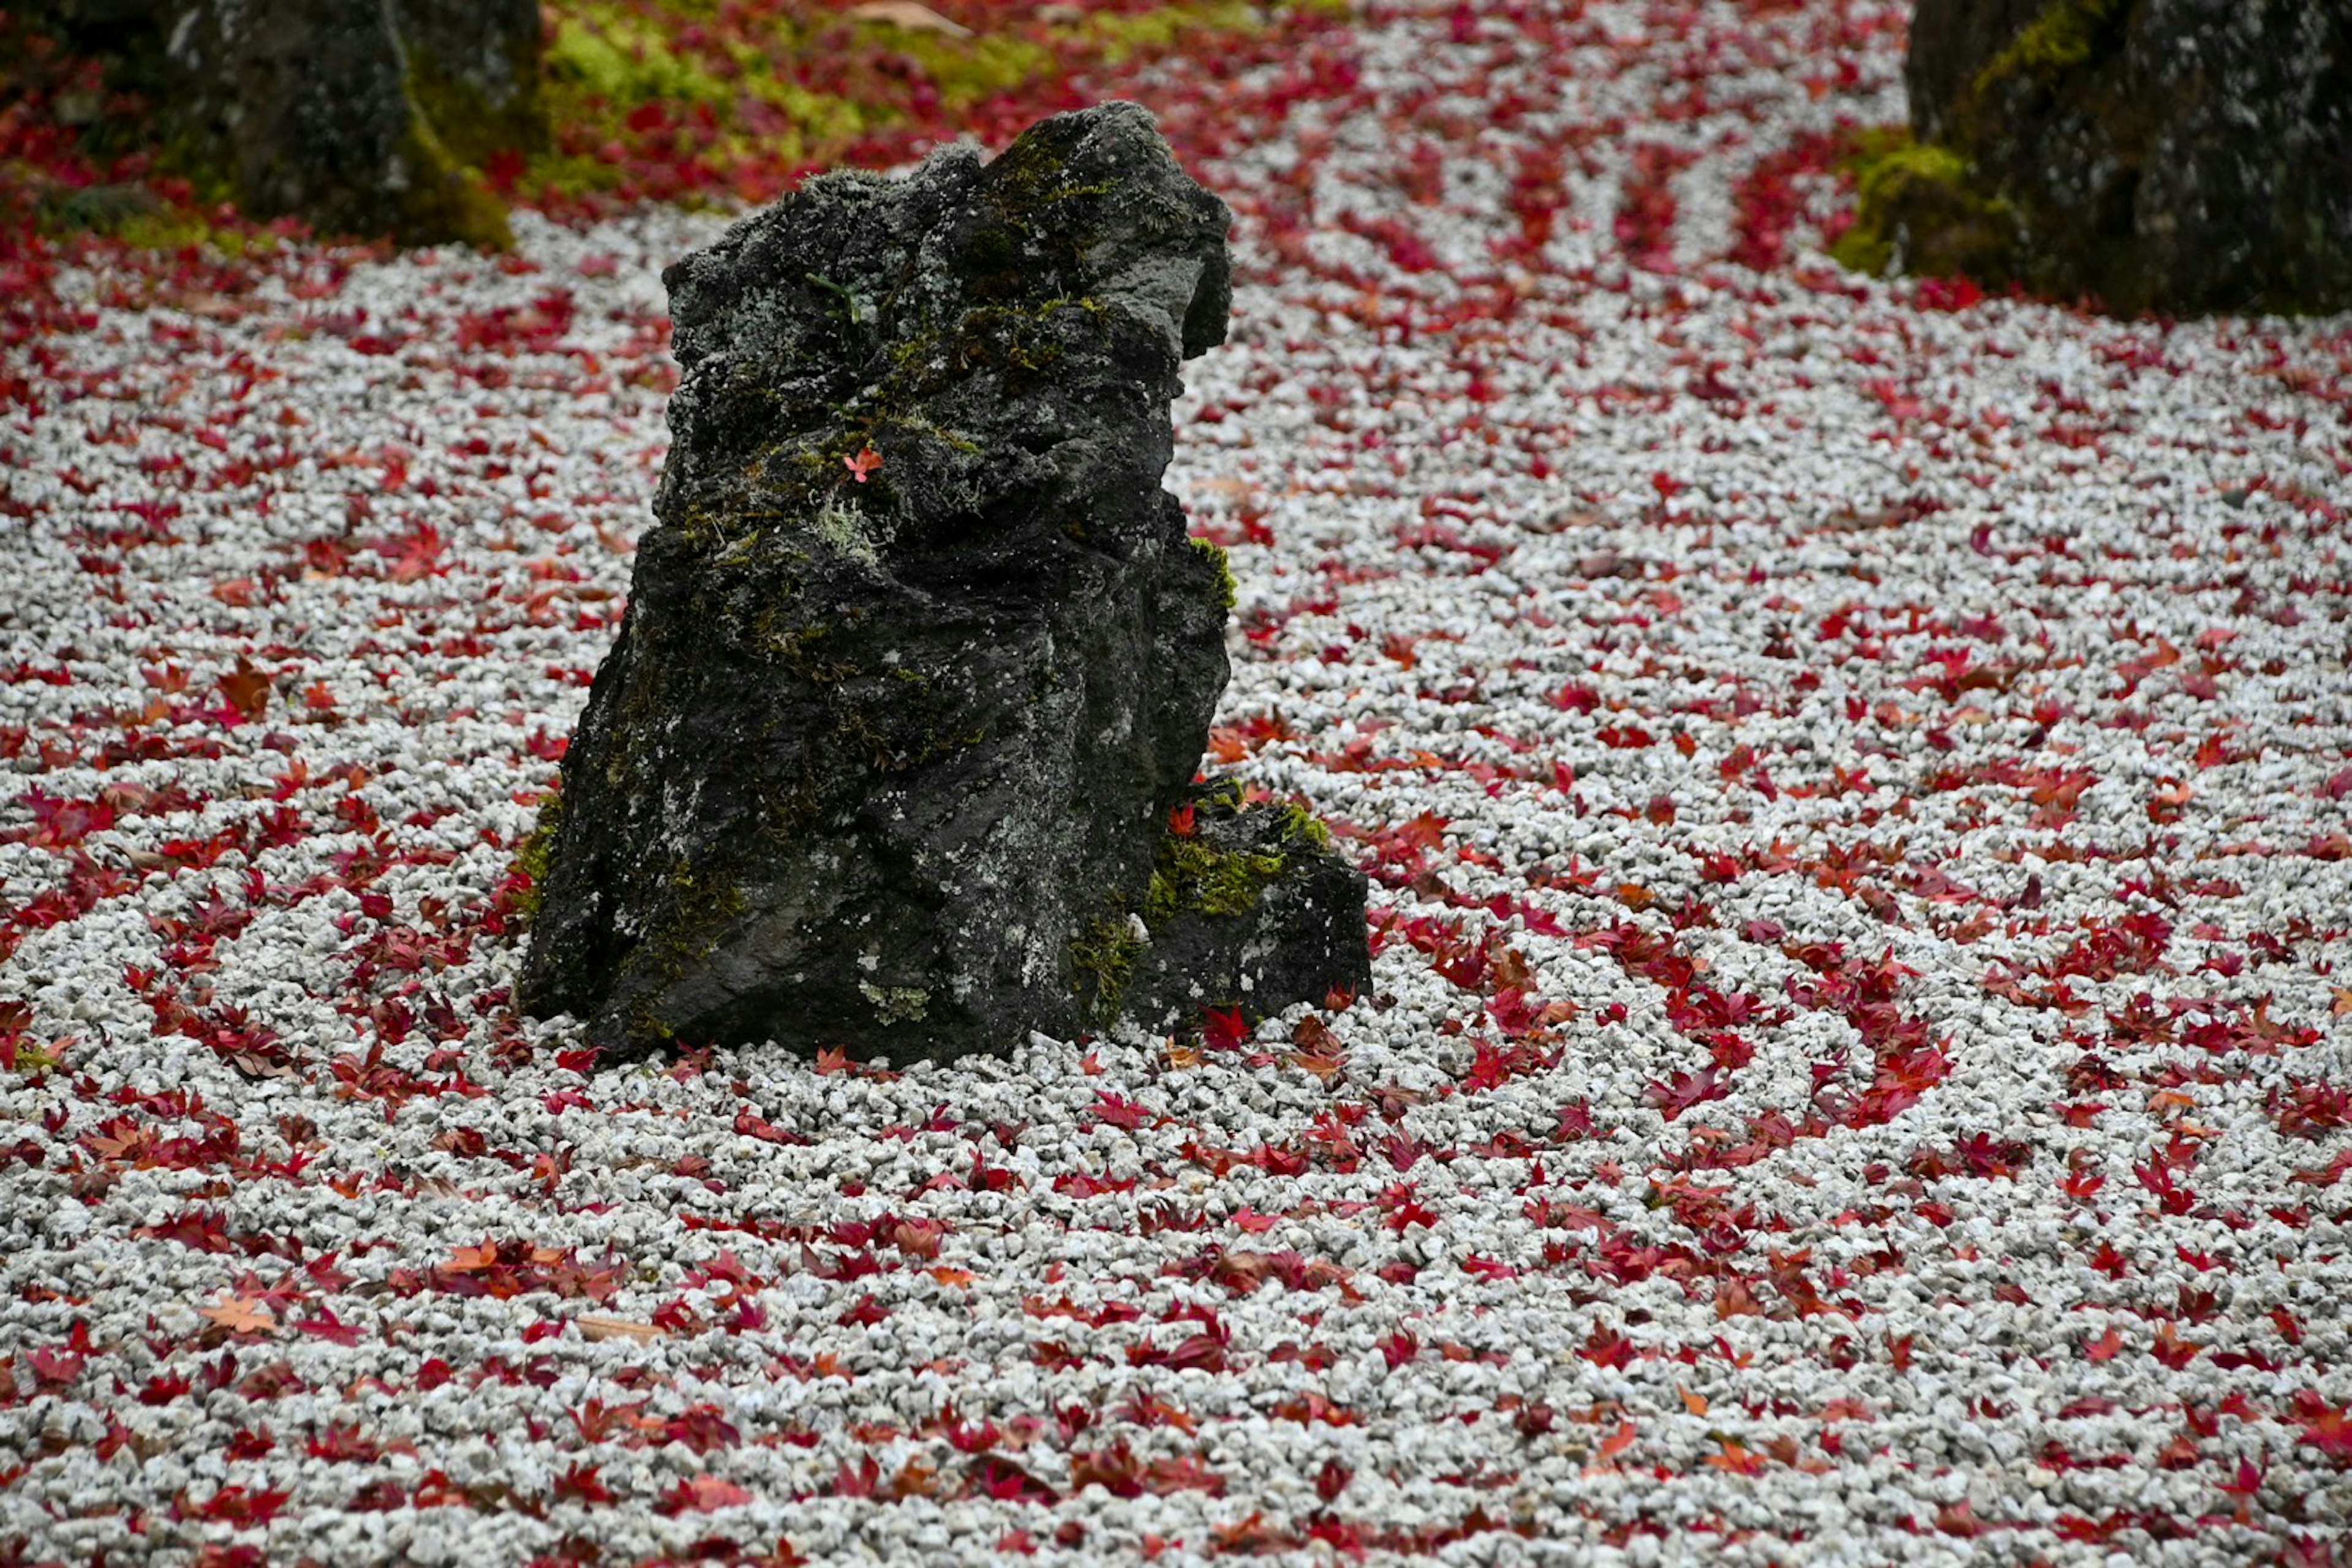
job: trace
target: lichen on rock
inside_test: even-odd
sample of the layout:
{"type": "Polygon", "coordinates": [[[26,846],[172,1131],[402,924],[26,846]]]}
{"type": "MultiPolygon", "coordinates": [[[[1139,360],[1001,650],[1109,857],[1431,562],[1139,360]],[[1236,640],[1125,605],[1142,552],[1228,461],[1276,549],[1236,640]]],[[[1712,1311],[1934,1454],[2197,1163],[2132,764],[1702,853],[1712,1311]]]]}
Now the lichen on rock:
{"type": "MultiPolygon", "coordinates": [[[[1229,302],[1225,207],[1183,174],[1143,110],[1114,104],[1042,121],[991,163],[969,147],[945,150],[900,180],[852,172],[822,176],[667,271],[682,379],[670,410],[674,439],[619,640],[599,672],[563,768],[564,813],[518,995],[536,1012],[572,1011],[614,1051],[768,1038],[901,1059],[1009,1047],[1030,1030],[1066,1033],[1108,1021],[1089,975],[1133,961],[1102,922],[1151,900],[1169,811],[1188,799],[1227,667],[1223,631],[1232,587],[1219,554],[1188,542],[1181,507],[1161,489],[1181,361],[1222,341],[1229,302]]],[[[1322,926],[1215,956],[1204,984],[1278,1006],[1349,982],[1365,967],[1361,878],[1312,844],[1204,920],[1283,910],[1322,926]]]]}

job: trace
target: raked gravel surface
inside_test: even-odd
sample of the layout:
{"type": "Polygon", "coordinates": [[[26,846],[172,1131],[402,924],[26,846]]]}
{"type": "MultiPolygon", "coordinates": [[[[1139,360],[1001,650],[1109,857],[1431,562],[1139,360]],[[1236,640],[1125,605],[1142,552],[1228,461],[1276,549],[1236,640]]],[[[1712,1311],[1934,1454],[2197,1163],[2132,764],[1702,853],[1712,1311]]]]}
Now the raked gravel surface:
{"type": "Polygon", "coordinates": [[[1373,994],[1205,1037],[1032,1040],[1005,1058],[907,1071],[753,1048],[599,1070],[570,1022],[519,1020],[505,1000],[526,935],[512,861],[617,621],[665,445],[662,268],[723,221],[656,212],[578,230],[525,218],[513,258],[295,252],[241,284],[76,271],[60,287],[80,317],[7,353],[0,546],[0,1550],[6,1562],[1198,1561],[2223,1563],[2340,1562],[2351,1504],[2352,680],[2347,678],[2352,322],[2132,321],[1841,272],[1822,255],[1838,125],[1900,120],[1900,5],[1534,3],[1370,7],[1283,60],[1170,65],[1126,79],[1239,216],[1234,339],[1191,366],[1170,484],[1232,555],[1241,595],[1210,767],[1323,811],[1373,878],[1373,994]]]}

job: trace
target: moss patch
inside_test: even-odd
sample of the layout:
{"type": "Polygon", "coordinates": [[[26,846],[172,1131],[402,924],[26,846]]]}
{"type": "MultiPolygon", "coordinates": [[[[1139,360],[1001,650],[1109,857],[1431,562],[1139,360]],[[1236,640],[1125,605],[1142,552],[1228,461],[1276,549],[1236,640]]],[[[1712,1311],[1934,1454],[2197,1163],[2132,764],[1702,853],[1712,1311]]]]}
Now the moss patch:
{"type": "Polygon", "coordinates": [[[1897,130],[1868,138],[1854,162],[1859,197],[1855,221],[1831,247],[1832,258],[1851,269],[1882,276],[1895,268],[1923,276],[2001,277],[2013,268],[2017,232],[2015,216],[2008,204],[1978,189],[1968,159],[1945,146],[1916,143],[1897,130]]]}
{"type": "Polygon", "coordinates": [[[1147,928],[1163,926],[1183,912],[1222,917],[1240,916],[1253,911],[1265,885],[1280,875],[1286,862],[1281,852],[1237,853],[1222,850],[1196,837],[1182,837],[1171,833],[1164,836],[1146,898],[1143,914],[1147,928]]]}
{"type": "Polygon", "coordinates": [[[1970,85],[1967,112],[1980,112],[1989,98],[2020,77],[2049,80],[2089,61],[2101,41],[2100,33],[2123,9],[2119,0],[2053,0],[2003,50],[1981,68],[1970,85]]]}
{"type": "Polygon", "coordinates": [[[1291,854],[1301,848],[1329,849],[1329,831],[1309,811],[1296,803],[1255,809],[1271,811],[1276,827],[1270,847],[1251,850],[1223,848],[1203,829],[1208,822],[1231,820],[1244,809],[1241,785],[1228,779],[1194,792],[1194,832],[1181,834],[1171,826],[1163,833],[1139,910],[1131,911],[1124,897],[1107,900],[1105,911],[1073,938],[1068,950],[1076,986],[1090,1023],[1102,1027],[1116,1020],[1136,963],[1150,939],[1134,930],[1137,914],[1152,940],[1190,918],[1233,920],[1255,914],[1267,887],[1286,873],[1291,854]]]}
{"type": "Polygon", "coordinates": [[[409,185],[398,200],[394,237],[404,241],[456,242],[488,250],[508,251],[514,245],[505,205],[489,189],[480,174],[452,154],[425,114],[412,103],[414,111],[403,157],[413,172],[409,185]]]}
{"type": "Polygon", "coordinates": [[[1231,571],[1229,558],[1223,548],[1213,541],[1196,536],[1189,536],[1188,544],[1211,563],[1217,574],[1221,604],[1228,612],[1235,606],[1237,584],[1231,571]]]}
{"type": "Polygon", "coordinates": [[[1086,1019],[1096,1027],[1106,1027],[1116,1021],[1136,961],[1145,945],[1124,911],[1103,915],[1085,927],[1070,942],[1069,954],[1086,1019]]]}
{"type": "Polygon", "coordinates": [[[528,879],[528,886],[515,898],[514,913],[526,923],[535,917],[543,900],[545,884],[551,872],[563,814],[563,797],[559,792],[543,797],[535,824],[520,844],[509,871],[528,879]]]}
{"type": "Polygon", "coordinates": [[[672,50],[664,29],[618,5],[588,5],[566,7],[545,50],[544,68],[551,84],[572,88],[601,99],[608,107],[625,110],[656,100],[677,100],[716,106],[732,103],[734,93],[728,83],[672,50]]]}

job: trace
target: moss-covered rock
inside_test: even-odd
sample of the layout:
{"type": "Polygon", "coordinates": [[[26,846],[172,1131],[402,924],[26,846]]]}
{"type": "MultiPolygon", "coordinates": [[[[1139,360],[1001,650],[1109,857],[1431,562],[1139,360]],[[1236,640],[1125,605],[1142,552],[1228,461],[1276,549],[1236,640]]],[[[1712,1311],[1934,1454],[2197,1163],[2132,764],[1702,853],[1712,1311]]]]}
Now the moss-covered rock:
{"type": "Polygon", "coordinates": [[[2123,310],[2335,310],[2352,304],[2352,7],[2336,5],[2209,5],[2197,0],[1920,0],[1906,66],[1914,139],[1865,161],[1856,223],[1840,243],[1839,258],[1864,269],[1967,274],[1981,282],[2016,281],[2036,294],[2123,310]]]}
{"type": "MultiPolygon", "coordinates": [[[[572,1011],[613,1050],[769,1038],[902,1059],[1009,1047],[1028,1030],[1076,1031],[1129,954],[1106,912],[1145,909],[1162,885],[1234,921],[1257,907],[1216,866],[1161,858],[1160,823],[1187,793],[1227,670],[1222,633],[1231,586],[1217,556],[1189,545],[1180,505],[1161,489],[1180,361],[1222,340],[1228,304],[1225,208],[1183,175],[1143,110],[1121,103],[1043,121],[990,164],[968,148],[939,153],[906,179],[827,174],[667,271],[682,381],[670,407],[674,439],[618,643],[598,675],[564,764],[565,816],[518,994],[534,1011],[572,1011]]],[[[1364,947],[1360,882],[1351,940],[1364,947]]]]}
{"type": "Polygon", "coordinates": [[[2015,268],[2018,236],[2014,217],[2006,203],[1984,194],[1972,180],[1967,160],[1946,146],[1916,143],[1899,132],[1874,137],[1857,157],[1858,205],[1856,221],[1831,247],[1832,258],[1852,269],[1882,275],[1893,270],[1927,276],[2002,277],[2015,268]]]}
{"type": "Polygon", "coordinates": [[[1105,1024],[1123,1016],[1154,1031],[1197,1028],[1207,1008],[1233,1008],[1251,1022],[1298,1001],[1321,1001],[1331,990],[1360,992],[1370,984],[1364,879],[1336,853],[1329,833],[1307,810],[1295,804],[1245,805],[1238,785],[1224,781],[1194,789],[1162,834],[1150,882],[1139,908],[1116,898],[1072,942],[1074,978],[1090,1023],[1105,1024]]]}
{"type": "Polygon", "coordinates": [[[511,244],[504,205],[489,190],[480,171],[499,152],[528,153],[545,140],[538,91],[541,23],[537,0],[391,0],[383,5],[332,5],[308,0],[43,0],[43,16],[75,44],[107,59],[109,86],[149,100],[166,164],[210,198],[233,201],[250,218],[299,217],[323,233],[417,244],[457,242],[493,247],[511,244]]]}

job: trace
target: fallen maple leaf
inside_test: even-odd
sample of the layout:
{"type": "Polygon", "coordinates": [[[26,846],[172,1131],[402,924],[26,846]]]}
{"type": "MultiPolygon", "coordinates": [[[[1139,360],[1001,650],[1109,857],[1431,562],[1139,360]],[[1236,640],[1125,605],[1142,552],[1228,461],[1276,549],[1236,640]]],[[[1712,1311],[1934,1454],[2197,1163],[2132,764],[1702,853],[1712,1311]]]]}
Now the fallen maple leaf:
{"type": "Polygon", "coordinates": [[[672,1513],[689,1511],[708,1512],[751,1502],[752,1495],[742,1487],[723,1478],[706,1474],[680,1482],[665,1497],[664,1509],[672,1513]]]}
{"type": "Polygon", "coordinates": [[[1347,1060],[1344,1051],[1327,1054],[1310,1051],[1299,1051],[1287,1054],[1285,1058],[1286,1065],[1310,1074],[1328,1086],[1344,1073],[1347,1060]]]}
{"type": "Polygon", "coordinates": [[[234,671],[219,679],[218,687],[224,698],[247,721],[258,721],[266,711],[270,689],[270,678],[254,666],[247,656],[239,654],[234,671]]]}
{"type": "Polygon", "coordinates": [[[1738,1441],[1727,1438],[1717,1438],[1722,1451],[1704,1461],[1709,1466],[1735,1474],[1752,1476],[1761,1473],[1766,1467],[1763,1458],[1748,1450],[1738,1441]]]}
{"type": "Polygon", "coordinates": [[[238,1333],[263,1333],[275,1330],[277,1321],[265,1304],[257,1298],[235,1297],[226,1301],[200,1310],[200,1315],[238,1333]]]}
{"type": "Polygon", "coordinates": [[[1286,1064],[1312,1075],[1327,1086],[1345,1071],[1347,1057],[1342,1042],[1322,1021],[1311,1016],[1300,1019],[1293,1033],[1293,1042],[1301,1048],[1286,1056],[1286,1064]]]}
{"type": "Polygon", "coordinates": [[[361,1331],[356,1325],[345,1323],[334,1315],[331,1310],[322,1306],[314,1316],[294,1322],[293,1327],[301,1332],[327,1340],[348,1348],[356,1346],[362,1337],[361,1331]]]}
{"type": "Polygon", "coordinates": [[[625,1337],[640,1343],[649,1343],[667,1336],[667,1331],[656,1325],[620,1319],[591,1315],[571,1320],[584,1340],[596,1342],[625,1337]]]}
{"type": "Polygon", "coordinates": [[[862,484],[866,482],[868,476],[883,465],[883,458],[870,445],[864,447],[855,456],[844,456],[843,462],[856,482],[862,484]]]}
{"type": "Polygon", "coordinates": [[[848,15],[856,20],[879,22],[913,30],[935,32],[950,37],[964,38],[974,36],[972,30],[913,0],[865,0],[849,9],[848,15]]]}
{"type": "Polygon", "coordinates": [[[454,1249],[446,1268],[454,1271],[464,1272],[487,1269],[496,1266],[499,1260],[498,1248],[494,1243],[486,1241],[473,1246],[461,1246],[454,1249]]]}

